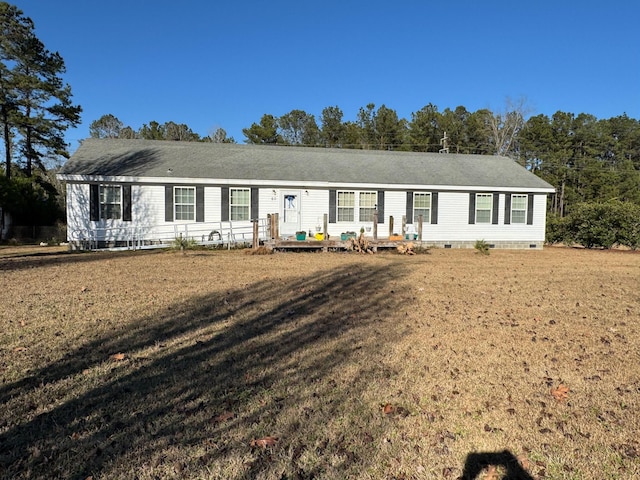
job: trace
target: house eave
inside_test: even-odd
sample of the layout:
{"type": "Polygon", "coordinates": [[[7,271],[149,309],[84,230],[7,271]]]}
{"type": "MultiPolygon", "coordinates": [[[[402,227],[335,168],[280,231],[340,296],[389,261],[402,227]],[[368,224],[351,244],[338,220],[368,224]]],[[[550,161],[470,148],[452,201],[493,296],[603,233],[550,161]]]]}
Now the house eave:
{"type": "Polygon", "coordinates": [[[439,191],[466,191],[489,192],[511,192],[518,191],[543,194],[555,193],[555,188],[538,188],[517,186],[450,185],[422,184],[397,184],[337,182],[301,181],[280,180],[234,179],[200,178],[182,177],[153,177],[119,176],[79,175],[59,174],[57,176],[60,181],[71,183],[121,183],[145,185],[202,185],[217,186],[238,185],[250,187],[316,189],[339,189],[394,190],[407,191],[416,190],[439,191]]]}

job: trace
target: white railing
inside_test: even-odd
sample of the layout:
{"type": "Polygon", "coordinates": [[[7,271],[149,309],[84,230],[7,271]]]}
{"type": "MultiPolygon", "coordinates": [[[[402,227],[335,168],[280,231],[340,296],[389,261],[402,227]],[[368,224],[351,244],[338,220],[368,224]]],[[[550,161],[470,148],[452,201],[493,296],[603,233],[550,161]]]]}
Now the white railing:
{"type": "MultiPolygon", "coordinates": [[[[160,248],[170,247],[178,239],[191,241],[199,245],[212,246],[227,246],[227,248],[244,244],[252,244],[254,235],[254,224],[245,222],[239,223],[229,222],[216,222],[181,224],[168,224],[149,226],[119,226],[76,229],[69,232],[69,240],[75,248],[86,250],[109,249],[126,249],[130,250],[160,248]]],[[[268,240],[270,234],[269,229],[269,223],[267,219],[258,219],[258,240],[268,240]]]]}

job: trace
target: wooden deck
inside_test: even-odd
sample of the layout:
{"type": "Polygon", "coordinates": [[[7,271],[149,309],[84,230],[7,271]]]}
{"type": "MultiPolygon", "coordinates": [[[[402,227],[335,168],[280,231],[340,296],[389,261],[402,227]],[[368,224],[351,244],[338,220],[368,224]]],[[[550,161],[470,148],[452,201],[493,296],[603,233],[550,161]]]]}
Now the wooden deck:
{"type": "MultiPolygon", "coordinates": [[[[275,251],[320,251],[324,252],[335,251],[347,251],[351,244],[349,241],[335,240],[325,240],[321,241],[315,240],[272,240],[264,242],[264,246],[275,251]]],[[[379,250],[390,249],[395,249],[402,244],[412,243],[417,246],[421,243],[417,241],[410,241],[406,240],[400,241],[392,241],[385,239],[374,240],[368,239],[370,248],[375,252],[379,250]]]]}

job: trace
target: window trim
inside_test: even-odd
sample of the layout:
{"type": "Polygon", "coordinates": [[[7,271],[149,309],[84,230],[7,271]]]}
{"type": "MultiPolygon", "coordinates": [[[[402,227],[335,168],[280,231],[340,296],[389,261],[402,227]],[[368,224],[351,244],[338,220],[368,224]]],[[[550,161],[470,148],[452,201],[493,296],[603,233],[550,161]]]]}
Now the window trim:
{"type": "Polygon", "coordinates": [[[355,223],[356,196],[355,191],[349,190],[336,190],[336,223],[355,223]],[[344,198],[344,194],[349,194],[352,198],[352,205],[341,205],[341,197],[344,198]],[[344,215],[341,215],[341,212],[345,212],[347,211],[351,211],[350,219],[344,219],[344,215]]]}
{"type": "Polygon", "coordinates": [[[251,221],[252,192],[252,188],[240,187],[233,187],[229,189],[229,221],[251,221]],[[234,192],[248,192],[247,203],[234,203],[234,192]],[[242,207],[242,212],[246,211],[246,219],[244,214],[240,217],[242,218],[238,218],[237,211],[238,210],[234,211],[234,207],[242,207]]]}
{"type": "Polygon", "coordinates": [[[335,207],[331,209],[335,212],[335,221],[329,223],[358,223],[373,222],[373,216],[379,205],[380,197],[379,191],[375,190],[335,190],[335,200],[333,200],[330,192],[330,205],[335,207]],[[345,205],[341,204],[341,200],[345,200],[346,194],[352,198],[352,205],[345,205]],[[362,204],[360,201],[368,196],[374,204],[371,206],[362,204]],[[371,209],[372,215],[363,214],[361,209],[371,209]],[[348,211],[351,215],[347,215],[348,219],[344,218],[348,211]],[[362,218],[365,217],[369,216],[369,218],[362,218]]]}
{"type": "MultiPolygon", "coordinates": [[[[358,191],[358,216],[359,222],[373,222],[373,217],[374,217],[378,200],[378,195],[377,191],[361,190],[363,191],[358,191]],[[366,197],[370,197],[373,201],[373,206],[362,206],[361,200],[363,199],[363,195],[366,197]],[[362,210],[364,209],[372,211],[368,216],[369,218],[363,219],[362,210]]],[[[367,217],[366,213],[364,216],[367,217]]]]}
{"type": "Polygon", "coordinates": [[[493,213],[494,193],[475,193],[475,224],[493,224],[493,213]],[[489,203],[489,208],[479,208],[479,198],[488,198],[490,202],[489,203]],[[488,219],[481,221],[478,219],[478,215],[479,211],[489,212],[488,219]]]}
{"type": "Polygon", "coordinates": [[[98,216],[99,220],[123,220],[123,192],[122,185],[108,184],[99,184],[98,189],[98,216]],[[119,201],[117,202],[104,202],[103,191],[106,189],[110,189],[117,190],[119,193],[118,197],[119,201]],[[111,216],[107,216],[105,213],[105,208],[107,205],[118,206],[117,209],[119,216],[115,217],[111,216]]]}
{"type": "Polygon", "coordinates": [[[432,203],[433,197],[432,192],[413,192],[412,213],[413,223],[417,222],[420,214],[416,212],[426,210],[429,212],[426,216],[423,214],[423,224],[431,224],[432,208],[432,203]],[[419,196],[424,196],[429,198],[429,206],[427,209],[423,208],[416,208],[416,198],[419,196]]]}
{"type": "Polygon", "coordinates": [[[191,222],[195,221],[196,217],[196,187],[192,186],[173,186],[173,220],[177,222],[191,222]],[[178,203],[177,199],[178,197],[176,193],[178,189],[183,190],[190,190],[194,193],[192,194],[193,202],[189,203],[184,202],[178,203]],[[191,214],[190,218],[178,218],[178,205],[183,206],[191,206],[192,208],[191,214]]]}
{"type": "Polygon", "coordinates": [[[527,220],[528,216],[527,214],[528,208],[528,194],[511,194],[510,199],[510,223],[513,224],[523,225],[527,224],[527,220]],[[514,198],[517,197],[523,199],[523,207],[518,209],[514,208],[514,198]],[[514,221],[514,212],[519,212],[522,218],[517,221],[514,221]]]}

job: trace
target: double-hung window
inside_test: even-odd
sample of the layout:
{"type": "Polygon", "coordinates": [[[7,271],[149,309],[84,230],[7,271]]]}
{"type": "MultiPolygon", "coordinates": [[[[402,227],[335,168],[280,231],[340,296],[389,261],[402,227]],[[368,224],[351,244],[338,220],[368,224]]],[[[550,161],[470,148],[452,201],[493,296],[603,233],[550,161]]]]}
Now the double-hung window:
{"type": "Polygon", "coordinates": [[[174,204],[175,220],[193,221],[195,218],[195,187],[174,187],[174,204]]]}
{"type": "Polygon", "coordinates": [[[247,188],[231,188],[229,197],[230,219],[232,221],[250,221],[251,197],[251,190],[247,188]]]}
{"type": "Polygon", "coordinates": [[[351,222],[355,221],[355,192],[337,191],[337,222],[351,222]]]}
{"type": "Polygon", "coordinates": [[[376,209],[377,196],[377,192],[359,192],[359,222],[372,222],[376,209]]]}
{"type": "Polygon", "coordinates": [[[493,194],[476,194],[476,217],[475,219],[476,223],[492,223],[492,216],[493,194]]]}
{"type": "Polygon", "coordinates": [[[362,191],[358,192],[350,191],[337,191],[336,197],[337,219],[338,222],[372,222],[376,210],[378,195],[377,191],[362,191]]]}
{"type": "Polygon", "coordinates": [[[431,199],[431,193],[419,193],[414,193],[413,206],[413,216],[414,222],[418,221],[420,215],[423,215],[423,223],[430,223],[431,199]]]}
{"type": "Polygon", "coordinates": [[[511,196],[511,223],[515,223],[522,224],[526,223],[527,219],[527,205],[528,195],[521,195],[515,194],[511,196]]]}
{"type": "Polygon", "coordinates": [[[120,185],[100,185],[99,190],[100,219],[122,219],[122,190],[120,185]]]}

